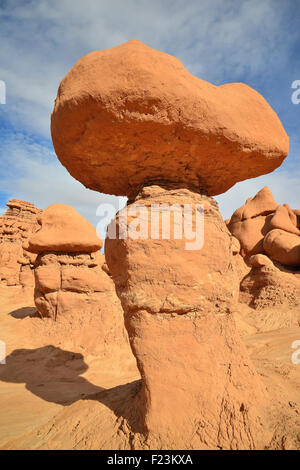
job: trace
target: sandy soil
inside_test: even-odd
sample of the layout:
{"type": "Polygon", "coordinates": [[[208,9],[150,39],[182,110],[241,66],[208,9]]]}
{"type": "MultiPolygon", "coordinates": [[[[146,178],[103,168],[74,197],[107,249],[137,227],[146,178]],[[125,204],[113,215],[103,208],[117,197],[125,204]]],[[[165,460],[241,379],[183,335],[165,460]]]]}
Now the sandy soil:
{"type": "MultiPolygon", "coordinates": [[[[97,349],[97,333],[88,326],[88,318],[79,318],[78,323],[63,322],[54,326],[51,321],[41,320],[37,315],[33,303],[32,290],[25,291],[18,287],[0,287],[0,339],[6,343],[7,351],[6,365],[0,365],[0,449],[127,449],[139,447],[139,427],[134,404],[140,385],[140,379],[134,358],[127,349],[107,352],[97,349]]],[[[294,326],[268,331],[253,332],[254,327],[250,325],[243,338],[257,369],[268,389],[271,398],[269,414],[274,432],[268,448],[277,449],[300,449],[300,365],[292,364],[291,357],[294,350],[290,347],[295,340],[300,340],[300,327],[294,326]]]]}

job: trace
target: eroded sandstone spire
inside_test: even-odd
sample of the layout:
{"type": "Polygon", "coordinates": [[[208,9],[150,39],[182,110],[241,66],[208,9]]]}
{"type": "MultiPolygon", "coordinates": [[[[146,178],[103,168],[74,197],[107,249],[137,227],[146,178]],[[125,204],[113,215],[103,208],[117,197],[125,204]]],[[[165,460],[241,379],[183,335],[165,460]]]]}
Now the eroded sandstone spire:
{"type": "Polygon", "coordinates": [[[39,227],[37,220],[42,211],[34,206],[34,204],[16,199],[12,199],[7,203],[8,209],[0,219],[0,280],[9,286],[14,285],[22,285],[25,287],[34,285],[33,266],[36,257],[24,249],[23,245],[28,239],[39,227]]]}

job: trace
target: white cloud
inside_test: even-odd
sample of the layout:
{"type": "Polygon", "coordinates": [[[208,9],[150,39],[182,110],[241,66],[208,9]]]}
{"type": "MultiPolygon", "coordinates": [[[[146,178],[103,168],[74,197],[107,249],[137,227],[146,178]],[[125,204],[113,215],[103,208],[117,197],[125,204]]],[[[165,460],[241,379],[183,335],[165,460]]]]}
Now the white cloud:
{"type": "MultiPolygon", "coordinates": [[[[112,204],[116,209],[126,204],[126,198],[118,198],[113,196],[101,194],[87,189],[80,183],[72,178],[62,165],[58,161],[53,151],[46,146],[35,142],[21,134],[9,135],[0,143],[0,153],[5,151],[7,159],[6,162],[0,162],[0,184],[1,190],[7,194],[7,199],[16,198],[27,200],[34,203],[38,207],[43,209],[54,203],[61,203],[68,204],[72,206],[95,226],[100,222],[101,218],[96,216],[97,207],[101,204],[112,204]],[[9,167],[5,168],[5,167],[9,161],[9,167]]],[[[101,236],[105,235],[102,229],[101,236]]]]}
{"type": "Polygon", "coordinates": [[[14,125],[42,135],[49,138],[49,119],[59,82],[76,61],[83,55],[92,50],[112,47],[133,38],[140,39],[155,48],[174,54],[183,61],[190,71],[209,81],[218,82],[237,80],[245,73],[250,77],[263,70],[264,75],[284,66],[289,45],[295,36],[286,27],[277,11],[275,0],[255,0],[239,2],[232,0],[225,2],[221,0],[191,1],[184,3],[180,0],[149,1],[121,0],[102,1],[82,0],[33,0],[28,2],[10,1],[10,9],[0,8],[1,29],[0,34],[1,45],[0,54],[0,76],[7,84],[8,103],[5,109],[6,116],[14,125]]]}
{"type": "MultiPolygon", "coordinates": [[[[18,134],[6,136],[0,141],[0,188],[9,196],[28,200],[43,208],[54,202],[62,202],[72,205],[93,223],[97,221],[95,211],[99,201],[117,200],[85,189],[82,185],[73,179],[59,163],[49,145],[50,134],[49,130],[50,116],[59,82],[77,60],[83,55],[93,50],[109,48],[133,38],[141,40],[153,47],[175,55],[183,62],[190,72],[216,84],[248,77],[248,83],[257,77],[262,80],[285,69],[291,45],[299,32],[292,30],[285,18],[285,9],[291,8],[291,3],[274,0],[247,0],[240,2],[233,0],[191,0],[187,3],[180,0],[112,0],[108,1],[80,0],[29,0],[25,2],[12,0],[0,6],[0,79],[5,80],[7,88],[7,104],[0,107],[0,118],[7,126],[12,125],[18,134]]],[[[229,217],[233,211],[266,184],[271,188],[278,202],[286,202],[295,207],[300,207],[297,181],[299,169],[290,174],[286,165],[282,169],[272,174],[238,184],[225,194],[217,197],[224,217],[229,217]]]]}

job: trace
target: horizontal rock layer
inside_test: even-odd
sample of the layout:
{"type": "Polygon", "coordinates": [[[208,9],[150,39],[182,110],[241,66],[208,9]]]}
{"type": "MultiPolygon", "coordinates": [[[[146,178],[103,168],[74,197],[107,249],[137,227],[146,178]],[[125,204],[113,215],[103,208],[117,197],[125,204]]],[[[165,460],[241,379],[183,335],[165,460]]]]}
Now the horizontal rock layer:
{"type": "Polygon", "coordinates": [[[8,285],[20,285],[33,287],[34,283],[33,268],[35,257],[26,251],[23,246],[34,232],[40,228],[37,221],[42,211],[29,202],[22,201],[17,199],[13,199],[7,203],[8,209],[0,219],[0,281],[8,285]]]}

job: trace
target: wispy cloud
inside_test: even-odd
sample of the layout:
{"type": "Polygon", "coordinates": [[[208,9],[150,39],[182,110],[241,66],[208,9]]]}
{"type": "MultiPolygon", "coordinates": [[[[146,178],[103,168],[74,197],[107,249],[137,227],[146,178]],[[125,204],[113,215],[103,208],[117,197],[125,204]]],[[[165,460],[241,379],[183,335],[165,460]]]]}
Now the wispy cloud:
{"type": "MultiPolygon", "coordinates": [[[[38,207],[43,209],[54,203],[62,203],[72,205],[76,210],[87,218],[92,224],[96,225],[100,222],[101,218],[96,215],[97,207],[101,204],[111,204],[116,210],[126,204],[126,198],[119,198],[112,196],[102,194],[86,189],[82,184],[72,178],[62,165],[58,161],[52,149],[46,145],[39,144],[22,134],[7,134],[4,139],[0,142],[0,150],[1,154],[5,152],[8,157],[6,161],[0,159],[0,186],[3,192],[7,195],[7,199],[16,198],[27,200],[34,203],[38,207]],[[9,161],[9,166],[5,169],[6,162],[9,161]]],[[[105,235],[103,230],[101,236],[105,235]]]]}
{"type": "Polygon", "coordinates": [[[0,9],[1,21],[0,77],[6,81],[9,104],[5,111],[15,125],[22,125],[49,138],[49,117],[60,80],[80,57],[92,50],[108,48],[133,38],[140,39],[153,47],[176,55],[194,73],[209,81],[220,83],[227,81],[251,80],[258,75],[274,74],[286,66],[291,46],[296,40],[298,32],[293,30],[285,20],[286,4],[275,0],[227,1],[219,0],[191,1],[184,4],[179,0],[167,0],[155,2],[127,0],[125,9],[123,0],[100,1],[88,0],[65,0],[39,1],[34,0],[24,2],[10,1],[0,9]]]}
{"type": "Polygon", "coordinates": [[[80,0],[11,0],[0,2],[0,79],[5,80],[7,88],[7,104],[0,107],[0,124],[3,128],[0,145],[0,187],[5,196],[18,197],[30,200],[42,208],[53,202],[62,202],[73,205],[84,215],[95,223],[95,207],[108,197],[87,190],[69,175],[56,159],[50,141],[50,115],[60,80],[80,57],[92,50],[109,48],[133,38],[138,39],[155,48],[177,56],[191,72],[204,79],[217,84],[232,81],[243,81],[262,92],[281,117],[291,138],[291,154],[282,168],[273,174],[239,184],[218,199],[225,218],[248,197],[267,183],[278,200],[300,207],[297,185],[299,174],[299,126],[300,108],[290,103],[290,85],[293,80],[300,79],[300,71],[297,67],[297,57],[295,53],[300,34],[296,18],[300,13],[300,2],[273,0],[209,0],[184,2],[180,0],[138,0],[112,0],[108,1],[80,0]]]}

